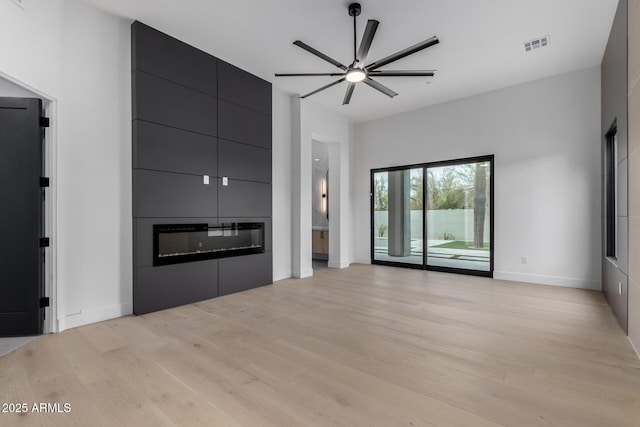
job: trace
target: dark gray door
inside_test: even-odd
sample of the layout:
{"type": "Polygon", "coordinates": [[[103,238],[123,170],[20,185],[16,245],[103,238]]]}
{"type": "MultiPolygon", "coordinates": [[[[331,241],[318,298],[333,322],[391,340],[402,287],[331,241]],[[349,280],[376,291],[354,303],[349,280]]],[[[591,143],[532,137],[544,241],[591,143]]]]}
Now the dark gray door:
{"type": "Polygon", "coordinates": [[[41,99],[12,98],[0,98],[0,336],[32,335],[42,333],[43,314],[40,304],[43,288],[43,270],[44,254],[40,244],[43,227],[43,190],[40,183],[43,167],[43,134],[40,121],[42,110],[41,99]]]}

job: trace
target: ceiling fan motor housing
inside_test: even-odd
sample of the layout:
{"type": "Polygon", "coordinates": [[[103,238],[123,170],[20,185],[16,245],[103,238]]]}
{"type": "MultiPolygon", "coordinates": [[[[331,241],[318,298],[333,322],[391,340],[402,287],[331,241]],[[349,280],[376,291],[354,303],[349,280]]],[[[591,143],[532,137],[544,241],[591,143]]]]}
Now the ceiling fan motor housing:
{"type": "Polygon", "coordinates": [[[361,13],[361,5],[358,3],[353,3],[348,6],[349,15],[355,17],[355,16],[359,16],[361,13]]]}

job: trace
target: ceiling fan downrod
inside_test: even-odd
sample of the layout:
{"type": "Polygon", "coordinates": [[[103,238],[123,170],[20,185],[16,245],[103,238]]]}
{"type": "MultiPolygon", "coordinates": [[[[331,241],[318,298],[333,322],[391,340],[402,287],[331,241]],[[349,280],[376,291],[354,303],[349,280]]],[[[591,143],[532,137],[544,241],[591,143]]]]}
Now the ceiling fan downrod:
{"type": "Polygon", "coordinates": [[[361,13],[361,5],[358,3],[351,3],[348,7],[348,11],[349,15],[353,17],[353,30],[354,38],[353,36],[354,65],[358,61],[357,54],[357,38],[356,34],[357,32],[356,19],[361,13]]]}

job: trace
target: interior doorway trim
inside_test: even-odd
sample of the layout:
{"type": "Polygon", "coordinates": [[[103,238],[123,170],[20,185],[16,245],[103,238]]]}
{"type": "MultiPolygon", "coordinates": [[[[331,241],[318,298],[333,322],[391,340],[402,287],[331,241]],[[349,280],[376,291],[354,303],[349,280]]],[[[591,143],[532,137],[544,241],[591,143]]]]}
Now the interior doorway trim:
{"type": "Polygon", "coordinates": [[[292,96],[292,188],[292,276],[298,278],[313,276],[312,259],[312,205],[311,194],[312,170],[312,141],[315,140],[329,145],[330,168],[329,177],[331,188],[331,201],[329,205],[329,231],[330,237],[329,246],[329,268],[348,268],[349,250],[348,234],[349,226],[349,158],[348,135],[327,136],[334,131],[323,131],[319,129],[324,126],[315,124],[313,119],[298,96],[292,96]]]}
{"type": "Polygon", "coordinates": [[[50,126],[45,129],[44,158],[44,175],[50,178],[50,186],[47,191],[44,212],[45,219],[44,228],[45,235],[50,238],[50,246],[45,249],[46,262],[44,268],[45,294],[50,300],[50,305],[46,312],[43,327],[43,334],[59,332],[58,314],[61,310],[57,281],[57,152],[57,99],[43,91],[0,70],[0,77],[32,93],[43,101],[43,109],[45,116],[49,118],[50,126]]]}
{"type": "Polygon", "coordinates": [[[328,201],[329,233],[329,251],[327,264],[329,268],[343,268],[348,267],[348,262],[345,264],[341,246],[342,237],[340,223],[342,216],[343,205],[341,199],[342,192],[340,186],[342,179],[340,143],[327,137],[314,133],[311,140],[327,145],[328,149],[328,195],[332,198],[328,201]]]}

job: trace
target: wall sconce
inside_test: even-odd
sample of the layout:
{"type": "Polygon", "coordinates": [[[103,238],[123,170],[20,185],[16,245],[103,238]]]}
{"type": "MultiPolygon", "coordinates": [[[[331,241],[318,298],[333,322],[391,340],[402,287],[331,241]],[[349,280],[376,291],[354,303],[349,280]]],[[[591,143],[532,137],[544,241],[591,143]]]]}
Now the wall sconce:
{"type": "Polygon", "coordinates": [[[327,184],[326,179],[322,179],[321,184],[321,199],[322,197],[321,204],[321,211],[324,213],[328,212],[327,211],[327,192],[326,194],[327,188],[327,184]]]}
{"type": "Polygon", "coordinates": [[[328,204],[328,186],[329,172],[327,169],[325,180],[324,178],[321,182],[321,210],[326,216],[327,220],[329,219],[328,204]]]}

